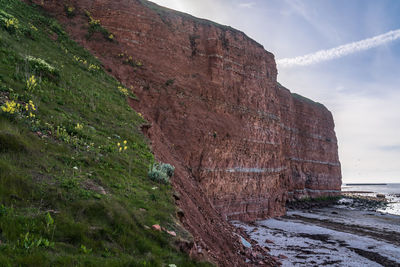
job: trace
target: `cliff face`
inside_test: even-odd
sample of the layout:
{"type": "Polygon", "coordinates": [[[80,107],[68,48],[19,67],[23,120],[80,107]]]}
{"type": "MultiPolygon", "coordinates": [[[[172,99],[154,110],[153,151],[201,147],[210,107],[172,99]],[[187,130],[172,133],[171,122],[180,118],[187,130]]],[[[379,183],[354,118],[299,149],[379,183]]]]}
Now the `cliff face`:
{"type": "Polygon", "coordinates": [[[180,196],[177,202],[184,212],[182,221],[195,236],[197,246],[205,248],[220,248],[222,254],[214,257],[228,259],[234,248],[224,249],[227,238],[236,239],[228,232],[232,229],[220,218],[251,220],[284,214],[286,200],[309,196],[334,195],[340,191],[341,175],[332,115],[324,106],[294,94],[277,83],[277,72],[274,56],[241,32],[184,14],[164,9],[146,2],[131,0],[108,1],[102,0],[58,1],[45,1],[44,7],[58,17],[75,39],[96,54],[110,72],[126,85],[132,87],[139,100],[130,100],[131,106],[143,114],[152,125],[143,129],[152,142],[153,149],[158,159],[174,164],[177,168],[173,183],[180,196]],[[94,19],[99,19],[102,26],[115,36],[113,42],[106,41],[100,34],[95,34],[90,41],[86,39],[88,19],[83,15],[85,10],[90,11],[94,19]],[[67,18],[64,5],[75,6],[77,15],[72,19],[67,18]],[[220,231],[222,238],[214,235],[220,231]]]}

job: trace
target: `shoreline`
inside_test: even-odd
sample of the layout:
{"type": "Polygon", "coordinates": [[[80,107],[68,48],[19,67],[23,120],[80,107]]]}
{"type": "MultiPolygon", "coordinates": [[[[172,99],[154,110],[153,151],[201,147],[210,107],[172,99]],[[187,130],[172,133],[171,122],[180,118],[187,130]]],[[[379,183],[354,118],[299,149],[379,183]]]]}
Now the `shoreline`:
{"type": "Polygon", "coordinates": [[[237,221],[231,223],[243,231],[251,238],[253,243],[269,251],[271,255],[280,261],[283,266],[388,266],[400,267],[400,216],[381,212],[380,209],[389,203],[385,198],[374,196],[360,196],[355,193],[342,192],[346,195],[336,202],[330,201],[321,201],[314,203],[300,200],[298,204],[293,204],[285,216],[272,219],[257,221],[253,223],[245,223],[237,221]]]}

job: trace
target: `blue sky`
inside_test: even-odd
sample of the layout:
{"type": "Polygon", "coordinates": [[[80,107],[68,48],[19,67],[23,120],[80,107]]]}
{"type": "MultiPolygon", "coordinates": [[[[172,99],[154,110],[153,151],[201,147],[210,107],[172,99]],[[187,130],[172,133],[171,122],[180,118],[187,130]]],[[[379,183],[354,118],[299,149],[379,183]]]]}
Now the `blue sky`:
{"type": "Polygon", "coordinates": [[[239,29],[263,45],[265,49],[275,54],[278,64],[278,81],[293,92],[298,93],[324,104],[332,111],[335,121],[337,134],[339,141],[339,156],[341,161],[344,182],[400,182],[400,15],[400,1],[393,0],[258,0],[154,0],[153,2],[239,29]],[[305,58],[310,64],[302,67],[295,58],[310,54],[305,58]],[[348,45],[344,48],[347,52],[340,56],[339,46],[348,45]],[[381,36],[391,31],[388,36],[381,36]],[[312,54],[322,50],[320,54],[312,54]]]}

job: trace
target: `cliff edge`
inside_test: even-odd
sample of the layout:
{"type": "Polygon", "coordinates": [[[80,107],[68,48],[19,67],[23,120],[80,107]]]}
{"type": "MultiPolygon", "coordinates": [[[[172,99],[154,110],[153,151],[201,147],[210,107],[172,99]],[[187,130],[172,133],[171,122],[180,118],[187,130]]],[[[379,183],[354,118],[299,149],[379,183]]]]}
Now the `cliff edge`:
{"type": "Polygon", "coordinates": [[[340,192],[341,172],[332,114],[322,105],[292,93],[277,82],[277,71],[274,56],[253,40],[240,31],[157,6],[147,1],[129,0],[108,1],[102,0],[61,1],[49,0],[44,2],[43,7],[59,19],[73,38],[95,54],[101,60],[108,71],[135,93],[138,98],[129,100],[131,107],[142,113],[150,123],[142,129],[152,142],[153,151],[159,160],[173,164],[176,168],[176,174],[173,180],[177,204],[181,208],[180,219],[195,238],[195,244],[191,250],[192,256],[205,255],[221,265],[242,265],[242,260],[235,257],[238,245],[231,226],[223,219],[251,220],[284,215],[286,201],[304,197],[335,195],[340,192]],[[97,28],[93,26],[98,19],[97,28]]]}

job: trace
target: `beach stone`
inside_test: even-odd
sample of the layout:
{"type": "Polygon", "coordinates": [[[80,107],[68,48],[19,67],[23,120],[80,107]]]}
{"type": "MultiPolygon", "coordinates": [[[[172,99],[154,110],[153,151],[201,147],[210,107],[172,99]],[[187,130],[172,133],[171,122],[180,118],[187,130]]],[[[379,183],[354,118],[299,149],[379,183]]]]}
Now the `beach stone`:
{"type": "Polygon", "coordinates": [[[152,225],[152,229],[157,231],[161,231],[161,229],[160,225],[156,224],[154,225],[152,225]]]}
{"type": "Polygon", "coordinates": [[[176,233],[173,231],[167,231],[169,230],[165,231],[170,235],[176,237],[176,233]]]}
{"type": "Polygon", "coordinates": [[[270,252],[270,249],[269,248],[264,246],[264,247],[261,248],[266,252],[270,252]]]}

